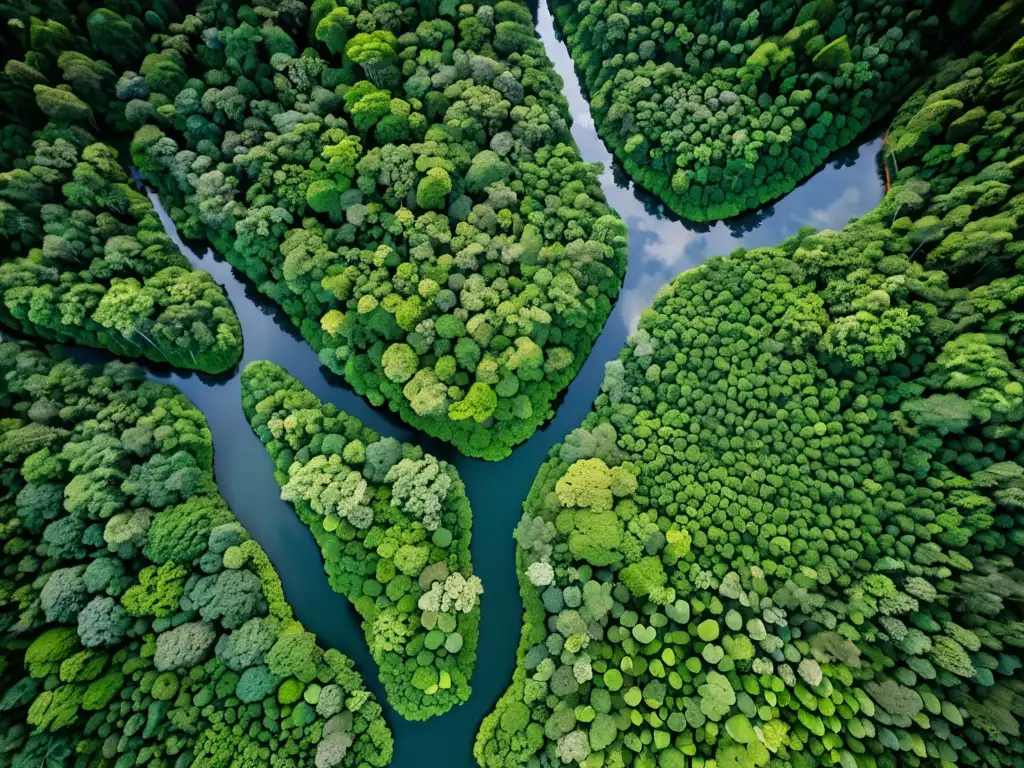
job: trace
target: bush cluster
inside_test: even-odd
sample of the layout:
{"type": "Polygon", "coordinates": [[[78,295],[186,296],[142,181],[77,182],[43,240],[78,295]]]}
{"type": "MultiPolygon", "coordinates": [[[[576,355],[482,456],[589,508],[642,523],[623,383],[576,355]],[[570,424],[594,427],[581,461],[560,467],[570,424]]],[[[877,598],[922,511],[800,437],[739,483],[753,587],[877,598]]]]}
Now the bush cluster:
{"type": "Polygon", "coordinates": [[[606,376],[592,413],[550,456],[532,488],[515,538],[526,620],[513,683],[480,728],[475,756],[487,768],[575,763],[590,768],[716,766],[1016,766],[1024,759],[1020,674],[1024,621],[1021,563],[1024,411],[1024,256],[1020,236],[1024,213],[1024,49],[1018,9],[1009,4],[969,41],[980,53],[943,61],[898,112],[885,151],[901,168],[879,208],[839,232],[806,230],[776,248],[738,251],[682,275],[662,290],[606,376]]]}
{"type": "Polygon", "coordinates": [[[161,27],[170,14],[160,6],[134,17],[135,26],[107,7],[82,16],[64,13],[62,4],[54,3],[53,18],[12,19],[7,32],[22,31],[10,43],[0,85],[0,101],[12,109],[5,115],[0,154],[0,242],[5,252],[0,268],[0,322],[17,331],[55,341],[105,348],[123,356],[140,357],[212,373],[225,371],[237,363],[243,350],[240,325],[221,287],[205,271],[193,270],[166,234],[148,197],[134,190],[113,146],[95,139],[93,132],[102,125],[104,134],[117,132],[124,111],[115,97],[115,68],[126,50],[143,49],[144,31],[161,27]],[[110,35],[126,38],[115,44],[110,35]]]}
{"type": "Polygon", "coordinates": [[[213,479],[211,437],[203,415],[171,386],[148,382],[137,367],[114,361],[101,369],[57,361],[26,346],[0,343],[0,473],[3,477],[0,516],[4,544],[0,561],[0,650],[0,748],[6,764],[16,766],[146,766],[151,768],[273,766],[384,766],[391,760],[392,738],[381,712],[349,660],[336,650],[323,650],[292,615],[273,565],[220,498],[213,479]]]}
{"type": "Polygon", "coordinates": [[[206,238],[288,314],[328,366],[377,406],[387,403],[408,423],[475,456],[500,460],[550,416],[552,401],[576,374],[609,313],[625,266],[625,226],[604,201],[594,165],[583,163],[569,133],[561,84],[536,37],[525,2],[317,0],[310,9],[283,0],[233,8],[208,0],[156,39],[163,48],[117,81],[127,118],[140,126],[131,145],[134,164],[158,187],[183,235],[206,238]]]}
{"type": "Polygon", "coordinates": [[[265,444],[274,461],[283,499],[290,501],[319,544],[331,586],[351,601],[362,618],[366,639],[393,708],[407,719],[424,720],[468,699],[478,637],[480,580],[472,574],[469,548],[472,519],[470,506],[455,468],[412,445],[380,436],[331,404],[325,405],[284,370],[268,361],[247,365],[242,378],[243,404],[254,431],[265,444]]]}
{"type": "Polygon", "coordinates": [[[894,105],[928,60],[952,43],[952,31],[969,25],[987,3],[857,2],[853,0],[796,0],[707,2],[703,0],[553,0],[553,11],[583,77],[598,131],[631,176],[684,218],[701,221],[725,218],[754,209],[785,194],[823,165],[831,153],[850,144],[894,105]]]}

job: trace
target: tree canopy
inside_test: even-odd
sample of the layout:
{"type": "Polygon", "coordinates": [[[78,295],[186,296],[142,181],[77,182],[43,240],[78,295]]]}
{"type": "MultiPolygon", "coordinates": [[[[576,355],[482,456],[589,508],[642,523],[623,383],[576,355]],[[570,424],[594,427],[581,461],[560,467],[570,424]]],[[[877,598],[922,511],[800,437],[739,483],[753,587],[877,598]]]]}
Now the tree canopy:
{"type": "Polygon", "coordinates": [[[324,650],[294,617],[272,564],[220,497],[213,479],[211,436],[203,415],[173,387],[148,381],[136,366],[114,361],[99,369],[56,360],[23,344],[1,343],[0,348],[0,472],[3,476],[0,507],[3,620],[0,626],[0,749],[9,765],[55,766],[100,765],[281,767],[384,766],[391,762],[392,738],[381,711],[348,658],[336,650],[324,650]]]}
{"type": "Polygon", "coordinates": [[[728,0],[719,3],[702,0],[552,0],[552,11],[583,80],[598,131],[631,177],[688,220],[703,221],[728,218],[757,208],[782,196],[821,167],[833,152],[850,144],[901,101],[908,83],[923,74],[929,62],[964,43],[962,31],[985,19],[985,9],[995,10],[999,2],[920,3],[903,0],[879,4],[845,0],[728,0]]]}
{"type": "Polygon", "coordinates": [[[242,353],[241,326],[223,290],[207,272],[193,269],[166,233],[148,197],[136,190],[115,146],[129,131],[128,117],[138,113],[138,99],[124,107],[117,95],[138,95],[137,83],[118,81],[121,63],[147,47],[145,32],[162,28],[179,14],[172,4],[156,3],[146,12],[137,3],[121,2],[89,12],[89,2],[68,10],[62,2],[46,3],[53,18],[45,20],[15,12],[6,30],[5,65],[0,77],[0,113],[5,118],[0,153],[0,243],[4,251],[0,269],[0,322],[16,331],[54,341],[104,348],[122,356],[139,357],[211,373],[223,372],[237,363],[242,353]],[[110,144],[97,140],[96,135],[110,136],[110,144]]]}
{"type": "Polygon", "coordinates": [[[1018,10],[978,30],[967,42],[983,52],[942,60],[901,107],[889,131],[885,160],[900,167],[879,208],[837,232],[804,230],[778,247],[735,251],[679,276],[661,291],[616,360],[610,362],[594,409],[539,470],[515,536],[525,622],[512,683],[479,730],[474,756],[486,768],[566,764],[595,768],[687,766],[1013,766],[1021,762],[1022,524],[1024,357],[1021,227],[1024,176],[1021,79],[1018,10]]]}
{"type": "Polygon", "coordinates": [[[352,602],[362,619],[366,640],[393,708],[404,717],[417,721],[441,714],[468,699],[478,639],[480,579],[473,576],[469,548],[473,512],[455,468],[425,453],[417,446],[382,437],[333,405],[323,403],[280,367],[268,362],[255,362],[245,368],[242,380],[243,406],[253,428],[273,459],[283,498],[291,503],[320,546],[330,585],[352,602]]]}
{"type": "Polygon", "coordinates": [[[323,1],[307,10],[285,1],[260,4],[260,17],[250,7],[203,2],[185,20],[154,36],[164,67],[126,71],[119,82],[137,130],[131,145],[134,163],[156,187],[183,235],[208,240],[288,314],[327,365],[374,405],[387,404],[408,423],[478,458],[501,459],[552,415],[551,404],[580,368],[610,311],[625,269],[625,226],[603,199],[596,166],[583,162],[572,139],[562,85],[534,32],[526,3],[323,1]]]}

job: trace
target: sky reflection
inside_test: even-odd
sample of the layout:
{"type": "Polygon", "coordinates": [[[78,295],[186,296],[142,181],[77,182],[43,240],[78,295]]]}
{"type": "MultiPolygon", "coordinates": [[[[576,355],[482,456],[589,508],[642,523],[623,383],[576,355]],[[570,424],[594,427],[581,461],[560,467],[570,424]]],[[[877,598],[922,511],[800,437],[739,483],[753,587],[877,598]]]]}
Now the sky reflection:
{"type": "Polygon", "coordinates": [[[621,215],[629,229],[629,265],[618,303],[601,342],[609,335],[624,337],[635,330],[641,314],[650,304],[657,290],[682,272],[697,267],[713,255],[726,255],[736,249],[777,245],[805,225],[820,229],[837,229],[876,206],[883,193],[878,162],[882,144],[881,138],[870,139],[860,146],[837,153],[833,161],[779,201],[747,215],[709,225],[682,221],[646,192],[639,190],[616,165],[613,157],[599,137],[573,69],[573,64],[565,44],[557,39],[547,4],[541,1],[538,11],[538,27],[548,54],[565,83],[564,91],[573,120],[572,133],[587,162],[600,162],[606,167],[600,182],[610,205],[621,215]]]}

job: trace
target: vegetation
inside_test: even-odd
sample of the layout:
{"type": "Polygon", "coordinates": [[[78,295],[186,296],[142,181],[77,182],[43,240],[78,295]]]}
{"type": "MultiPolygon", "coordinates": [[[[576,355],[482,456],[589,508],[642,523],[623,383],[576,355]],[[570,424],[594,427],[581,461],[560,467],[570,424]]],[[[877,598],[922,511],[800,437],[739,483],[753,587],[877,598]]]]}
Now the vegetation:
{"type": "Polygon", "coordinates": [[[596,167],[582,162],[571,138],[561,84],[534,33],[531,15],[521,0],[496,2],[319,0],[307,11],[303,4],[274,0],[253,7],[208,1],[155,38],[162,48],[117,81],[127,117],[139,127],[131,146],[134,163],[159,190],[184,236],[206,238],[287,312],[323,361],[375,405],[387,404],[413,426],[454,444],[468,455],[500,460],[550,416],[551,402],[576,374],[609,313],[625,266],[625,228],[601,197],[596,167]]]}
{"type": "Polygon", "coordinates": [[[961,29],[968,28],[997,4],[970,1],[865,3],[852,0],[777,0],[768,3],[752,0],[650,0],[553,0],[551,5],[589,94],[598,131],[630,175],[687,220],[704,221],[734,216],[781,197],[823,165],[830,154],[856,140],[867,127],[889,113],[930,59],[946,51],[961,29]]]}
{"type": "Polygon", "coordinates": [[[101,369],[57,361],[26,346],[0,344],[0,473],[3,477],[0,522],[4,542],[0,583],[0,749],[11,766],[118,766],[236,768],[263,766],[385,766],[390,760],[393,741],[382,715],[349,659],[333,649],[324,651],[293,617],[278,577],[266,554],[239,524],[218,493],[212,475],[212,442],[204,416],[172,387],[146,381],[137,367],[114,361],[101,369]]]}
{"type": "Polygon", "coordinates": [[[0,99],[4,124],[0,142],[0,244],[5,252],[0,268],[0,322],[17,331],[55,341],[105,348],[123,356],[140,357],[207,372],[224,372],[239,361],[242,351],[241,327],[223,291],[205,271],[193,270],[165,233],[149,199],[131,187],[116,148],[93,137],[100,126],[105,134],[125,133],[125,111],[115,96],[117,77],[114,70],[131,51],[145,49],[145,33],[162,28],[172,16],[173,5],[158,3],[145,13],[135,5],[114,3],[83,14],[69,14],[60,3],[53,3],[52,18],[41,20],[24,7],[12,15],[6,30],[7,58],[0,80],[0,99]],[[119,5],[129,20],[115,12],[119,5]]]}
{"type": "Polygon", "coordinates": [[[422,721],[468,699],[478,637],[480,580],[472,574],[469,550],[472,512],[456,470],[413,445],[382,437],[332,405],[325,405],[280,367],[264,361],[247,365],[242,379],[244,408],[252,426],[273,459],[284,499],[290,501],[319,544],[331,586],[350,600],[362,618],[366,639],[393,708],[406,718],[422,721]]]}
{"type": "Polygon", "coordinates": [[[969,42],[982,53],[944,60],[899,111],[887,140],[887,160],[900,168],[879,208],[839,232],[806,230],[778,247],[735,252],[682,275],[661,291],[618,359],[610,363],[594,410],[540,469],[515,535],[525,622],[513,683],[480,728],[475,755],[484,767],[577,764],[590,768],[716,766],[1012,766],[1024,759],[1021,736],[1022,518],[1024,394],[1024,252],[1019,241],[1024,210],[1024,91],[1018,3],[991,17],[969,42]]]}
{"type": "MultiPolygon", "coordinates": [[[[598,127],[630,174],[690,219],[725,218],[782,195],[898,103],[885,148],[893,184],[879,208],[839,232],[805,230],[780,245],[718,257],[662,289],[606,375],[593,411],[541,467],[514,535],[525,622],[512,684],[479,729],[474,755],[484,768],[578,765],[584,768],[875,768],[1021,765],[1024,502],[1024,34],[1020,3],[694,0],[552,2],[590,93],[598,127]]],[[[158,188],[183,236],[208,240],[289,315],[325,363],[368,399],[471,456],[500,460],[550,416],[554,399],[578,371],[610,311],[625,268],[625,230],[572,141],[560,82],[535,35],[527,3],[444,0],[197,0],[184,15],[168,0],[1,2],[5,63],[0,80],[0,322],[23,333],[207,371],[225,371],[241,359],[241,328],[220,287],[184,261],[121,162],[128,159],[158,188]]],[[[393,737],[350,660],[326,649],[294,619],[270,560],[229,511],[213,483],[211,438],[202,414],[177,392],[121,362],[91,369],[9,342],[0,345],[0,751],[14,767],[385,766],[393,737]]],[[[243,410],[274,462],[281,493],[317,539],[331,586],[354,604],[389,699],[403,717],[424,721],[468,699],[478,640],[480,582],[470,563],[471,509],[456,469],[415,446],[381,436],[316,397],[280,367],[261,361],[242,374],[243,410]]]]}

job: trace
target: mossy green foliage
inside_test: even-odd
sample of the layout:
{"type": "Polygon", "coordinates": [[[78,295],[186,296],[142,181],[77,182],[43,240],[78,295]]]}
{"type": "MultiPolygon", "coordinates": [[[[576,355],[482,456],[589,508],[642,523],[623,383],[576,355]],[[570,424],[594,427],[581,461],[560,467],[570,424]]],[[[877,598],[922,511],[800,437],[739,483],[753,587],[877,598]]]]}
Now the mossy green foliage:
{"type": "Polygon", "coordinates": [[[334,406],[323,403],[280,367],[264,361],[247,365],[242,379],[244,408],[252,426],[274,460],[283,498],[291,502],[320,545],[331,586],[350,600],[361,615],[367,643],[379,669],[391,705],[404,717],[419,721],[445,712],[468,698],[478,639],[480,579],[472,575],[470,556],[471,508],[456,470],[413,445],[380,436],[334,406]]]}
{"type": "Polygon", "coordinates": [[[115,48],[121,54],[145,47],[145,28],[160,28],[175,15],[158,2],[146,13],[126,2],[124,9],[133,25],[109,7],[88,14],[87,4],[78,8],[82,17],[68,15],[60,2],[46,5],[58,18],[12,18],[0,82],[0,100],[11,112],[5,115],[0,154],[0,244],[4,252],[0,273],[0,322],[20,332],[60,342],[106,348],[122,356],[139,357],[206,372],[224,372],[239,361],[242,351],[241,327],[222,288],[204,271],[194,270],[165,233],[149,199],[134,188],[115,148],[94,138],[97,133],[126,135],[125,110],[115,93],[134,94],[132,84],[118,86],[115,69],[120,58],[110,46],[109,27],[128,26],[115,48]]]}
{"type": "MultiPolygon", "coordinates": [[[[540,470],[516,532],[517,561],[526,615],[513,683],[480,728],[475,755],[486,768],[568,763],[591,768],[717,766],[1017,766],[1024,754],[1020,733],[1021,589],[1024,392],[1024,253],[1020,240],[1024,203],[1024,93],[1019,75],[1024,40],[1010,46],[992,26],[985,53],[944,61],[898,113],[889,137],[888,163],[898,154],[900,170],[879,208],[839,232],[803,232],[778,247],[735,252],[682,275],[662,291],[617,359],[610,363],[593,411],[540,470]],[[960,104],[936,124],[926,117],[955,97],[960,104]],[[581,530],[603,541],[573,546],[581,530]]],[[[1018,30],[1014,16],[998,26],[1018,30]]]]}
{"type": "Polygon", "coordinates": [[[266,295],[282,306],[325,363],[377,407],[386,403],[410,424],[479,458],[502,459],[551,415],[551,402],[577,373],[611,309],[625,267],[625,228],[602,198],[596,166],[583,163],[570,135],[561,84],[536,37],[529,9],[521,0],[496,2],[388,3],[326,0],[307,12],[296,3],[264,2],[258,10],[201,1],[195,13],[156,37],[167,65],[150,74],[124,73],[120,85],[152,108],[134,110],[139,127],[131,146],[135,164],[159,190],[180,230],[186,237],[207,238],[266,295]]]}
{"type": "Polygon", "coordinates": [[[767,4],[752,1],[654,0],[645,3],[614,0],[553,0],[551,6],[588,91],[598,131],[630,175],[687,220],[703,221],[732,217],[783,196],[823,165],[830,154],[856,140],[867,127],[883,118],[929,60],[962,43],[961,30],[975,26],[996,3],[866,3],[853,0],[781,0],[767,4]]]}
{"type": "Polygon", "coordinates": [[[266,554],[244,530],[218,494],[213,478],[211,437],[203,415],[172,387],[147,381],[136,366],[115,362],[97,369],[58,361],[25,346],[0,343],[0,477],[0,528],[4,542],[0,588],[6,607],[0,627],[0,749],[6,764],[30,766],[143,765],[154,768],[192,766],[384,766],[391,760],[392,738],[381,712],[349,660],[336,650],[323,650],[294,618],[277,575],[266,554]]]}

